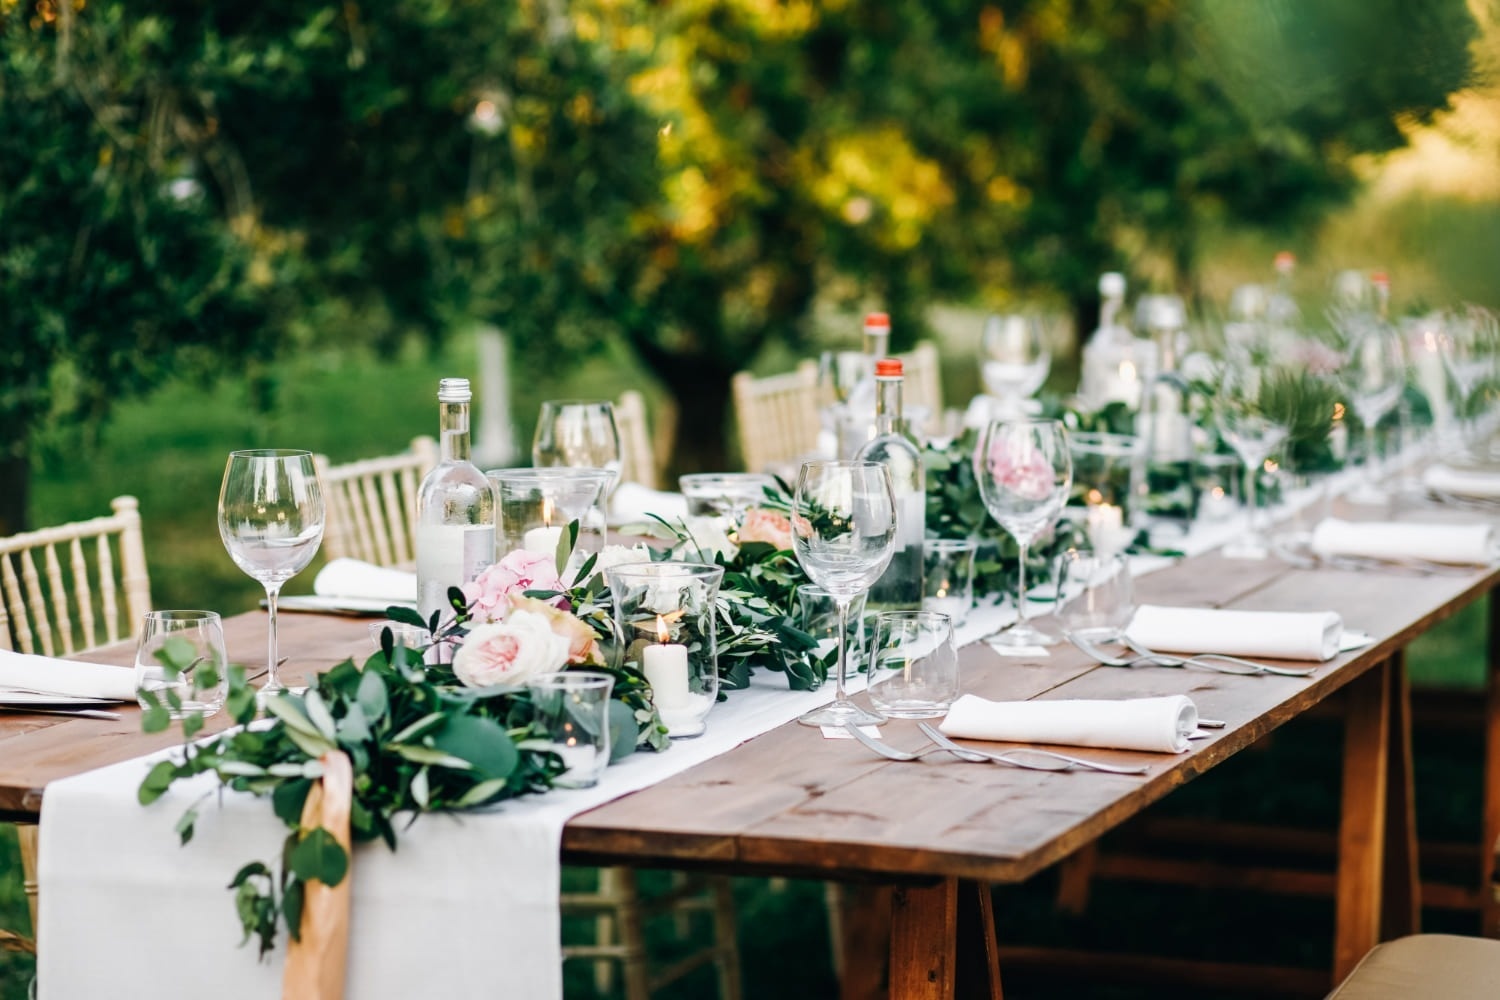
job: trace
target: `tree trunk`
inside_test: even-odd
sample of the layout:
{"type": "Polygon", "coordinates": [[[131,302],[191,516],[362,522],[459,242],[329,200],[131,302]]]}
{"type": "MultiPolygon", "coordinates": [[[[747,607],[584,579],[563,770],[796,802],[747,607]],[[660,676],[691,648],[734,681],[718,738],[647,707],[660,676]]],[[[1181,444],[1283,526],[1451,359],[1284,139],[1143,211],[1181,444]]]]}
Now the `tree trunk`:
{"type": "Polygon", "coordinates": [[[699,359],[697,364],[688,358],[679,363],[657,370],[676,400],[678,408],[675,440],[666,475],[667,483],[674,483],[679,474],[702,471],[717,472],[730,470],[727,442],[728,417],[731,404],[730,382],[733,372],[718,370],[699,359]]]}
{"type": "Polygon", "coordinates": [[[26,530],[30,477],[29,458],[24,444],[20,444],[9,454],[0,453],[0,536],[6,536],[26,530]]]}

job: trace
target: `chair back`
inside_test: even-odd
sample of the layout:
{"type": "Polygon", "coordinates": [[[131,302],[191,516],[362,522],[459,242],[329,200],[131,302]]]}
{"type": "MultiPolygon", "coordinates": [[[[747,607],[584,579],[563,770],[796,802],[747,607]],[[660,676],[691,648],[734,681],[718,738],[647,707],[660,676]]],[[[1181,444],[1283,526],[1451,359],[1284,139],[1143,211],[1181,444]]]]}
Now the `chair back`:
{"type": "Polygon", "coordinates": [[[620,441],[621,459],[620,481],[637,483],[652,489],[660,489],[660,478],[652,436],[649,428],[644,395],[636,390],[627,390],[619,397],[614,406],[615,419],[620,441]]]}
{"type": "Polygon", "coordinates": [[[438,463],[439,452],[435,439],[425,436],[413,439],[409,452],[361,460],[334,467],[324,455],[313,456],[325,498],[326,518],[322,552],[329,559],[348,557],[387,567],[413,568],[416,560],[415,535],[417,495],[423,476],[438,463]]]}
{"type": "Polygon", "coordinates": [[[152,602],[137,498],[123,495],[110,502],[114,514],[0,538],[0,647],[48,656],[67,656],[132,637],[152,602]]]}
{"type": "Polygon", "coordinates": [[[943,396],[939,355],[936,345],[930,341],[921,341],[909,352],[896,355],[903,363],[904,384],[903,389],[903,408],[921,407],[926,410],[929,421],[936,421],[943,416],[943,396]]]}
{"type": "Polygon", "coordinates": [[[816,365],[806,364],[789,373],[758,378],[743,370],[732,377],[732,389],[741,455],[747,471],[761,471],[797,460],[815,451],[819,436],[818,390],[816,365]]]}

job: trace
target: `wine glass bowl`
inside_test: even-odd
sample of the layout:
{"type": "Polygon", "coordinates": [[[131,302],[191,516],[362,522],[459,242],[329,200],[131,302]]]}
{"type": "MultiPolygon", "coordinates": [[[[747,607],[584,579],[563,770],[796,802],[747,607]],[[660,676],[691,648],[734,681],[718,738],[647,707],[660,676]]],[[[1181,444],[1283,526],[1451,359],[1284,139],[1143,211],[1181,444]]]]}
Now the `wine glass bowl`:
{"type": "Polygon", "coordinates": [[[794,552],[810,580],[830,593],[839,611],[839,644],[836,677],[836,697],[832,703],[799,718],[803,724],[818,726],[868,725],[880,722],[883,718],[848,701],[844,688],[848,661],[847,628],[850,603],[878,579],[890,561],[895,545],[896,520],[894,494],[888,468],[874,462],[817,461],[802,465],[793,498],[792,520],[794,552]]]}
{"type": "Polygon", "coordinates": [[[532,455],[533,464],[538,467],[565,467],[605,469],[612,474],[611,491],[618,480],[621,467],[621,445],[612,402],[603,401],[569,400],[549,400],[542,403],[533,440],[532,455]]]}
{"type": "Polygon", "coordinates": [[[218,503],[218,522],[221,538],[231,558],[240,569],[265,587],[269,616],[268,647],[268,677],[262,690],[265,695],[285,688],[278,678],[277,631],[277,598],[283,584],[308,566],[320,546],[324,531],[325,505],[310,451],[263,449],[231,452],[227,462],[218,503]]]}
{"type": "Polygon", "coordinates": [[[1384,503],[1388,498],[1387,493],[1380,487],[1376,438],[1376,429],[1381,420],[1396,408],[1405,387],[1407,368],[1404,345],[1401,335],[1388,324],[1372,318],[1353,327],[1344,372],[1350,407],[1363,428],[1365,475],[1363,483],[1348,494],[1348,500],[1357,503],[1384,503]]]}
{"type": "Polygon", "coordinates": [[[1215,419],[1221,436],[1235,451],[1243,465],[1245,480],[1245,500],[1249,521],[1246,534],[1223,549],[1229,558],[1263,559],[1270,549],[1260,522],[1257,489],[1259,473],[1267,459],[1288,437],[1297,402],[1293,392],[1295,380],[1285,377],[1269,362],[1246,353],[1233,352],[1221,371],[1214,407],[1215,419]]]}
{"type": "Polygon", "coordinates": [[[1050,351],[1039,319],[1033,316],[1017,315],[992,315],[987,319],[981,339],[981,377],[988,394],[996,399],[999,411],[992,416],[1019,416],[1023,414],[1025,402],[1043,386],[1050,370],[1050,351]]]}
{"type": "Polygon", "coordinates": [[[1027,610],[1026,562],[1031,542],[1056,522],[1071,489],[1072,468],[1066,430],[1057,420],[990,421],[981,433],[973,459],[975,474],[982,500],[991,516],[1015,539],[1020,550],[1018,563],[1017,624],[987,639],[993,645],[1009,648],[1055,645],[1057,639],[1030,625],[1027,610]]]}

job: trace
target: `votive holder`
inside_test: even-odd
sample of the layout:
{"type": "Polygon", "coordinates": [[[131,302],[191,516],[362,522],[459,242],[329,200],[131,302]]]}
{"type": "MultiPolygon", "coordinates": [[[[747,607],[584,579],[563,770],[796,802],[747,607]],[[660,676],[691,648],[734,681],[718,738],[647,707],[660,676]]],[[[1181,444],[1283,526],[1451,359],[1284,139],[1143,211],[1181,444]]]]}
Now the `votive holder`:
{"type": "Polygon", "coordinates": [[[874,619],[874,637],[871,645],[868,694],[872,705],[879,713],[896,718],[931,718],[943,715],[959,695],[959,669],[951,619],[944,613],[928,611],[888,611],[878,613],[874,619]]]}
{"type": "Polygon", "coordinates": [[[1108,505],[1120,508],[1124,514],[1125,523],[1130,523],[1134,495],[1144,470],[1140,466],[1144,456],[1140,439],[1133,435],[1096,432],[1069,432],[1068,444],[1073,466],[1074,504],[1084,506],[1108,505]]]}
{"type": "Polygon", "coordinates": [[[924,562],[922,610],[947,614],[955,625],[963,623],[973,606],[973,579],[977,540],[970,539],[929,539],[924,542],[923,552],[924,562]]]}
{"type": "Polygon", "coordinates": [[[611,756],[611,740],[609,724],[609,708],[614,678],[607,674],[587,671],[565,671],[536,676],[527,682],[541,739],[547,744],[542,748],[561,757],[564,769],[553,781],[554,786],[564,788],[584,788],[596,785],[611,756]]]}
{"type": "Polygon", "coordinates": [[[721,518],[726,532],[738,531],[746,512],[764,500],[766,487],[775,487],[775,480],[764,473],[702,473],[679,476],[679,487],[687,502],[689,516],[707,516],[721,518]]]}
{"type": "Polygon", "coordinates": [[[1238,493],[1240,480],[1242,476],[1240,459],[1235,454],[1207,453],[1196,456],[1194,462],[1194,476],[1199,498],[1197,513],[1198,520],[1207,523],[1221,523],[1238,515],[1241,509],[1238,493]]]}
{"type": "Polygon", "coordinates": [[[579,532],[565,577],[567,583],[589,556],[603,550],[606,534],[604,502],[613,475],[609,470],[566,467],[494,469],[485,473],[496,489],[496,561],[519,549],[543,555],[554,555],[564,532],[572,521],[579,521],[579,532]]]}
{"type": "Polygon", "coordinates": [[[402,622],[387,619],[369,623],[368,630],[372,645],[376,651],[381,650],[383,634],[387,629],[391,631],[393,638],[393,645],[415,650],[424,649],[432,644],[432,635],[428,629],[402,622]]]}
{"type": "Polygon", "coordinates": [[[615,625],[622,642],[622,666],[639,671],[651,686],[653,703],[669,737],[676,739],[698,736],[706,730],[706,718],[717,699],[719,688],[716,599],[723,574],[722,566],[688,562],[630,563],[606,569],[605,575],[613,600],[615,625]]]}

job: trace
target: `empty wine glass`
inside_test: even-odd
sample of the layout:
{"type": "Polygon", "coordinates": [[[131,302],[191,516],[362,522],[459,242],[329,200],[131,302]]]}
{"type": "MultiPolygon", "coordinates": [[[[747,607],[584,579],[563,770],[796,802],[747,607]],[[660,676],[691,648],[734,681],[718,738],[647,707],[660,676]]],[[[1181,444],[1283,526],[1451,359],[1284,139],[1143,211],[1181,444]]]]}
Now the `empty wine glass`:
{"type": "Polygon", "coordinates": [[[1406,360],[1401,336],[1391,325],[1371,317],[1353,328],[1344,371],[1350,405],[1363,428],[1365,463],[1365,480],[1346,496],[1350,502],[1372,504],[1385,503],[1389,495],[1380,487],[1376,438],[1376,428],[1380,421],[1395,408],[1400,399],[1406,383],[1406,360]]]}
{"type": "Polygon", "coordinates": [[[1234,352],[1221,371],[1215,403],[1215,416],[1221,435],[1240,457],[1245,477],[1245,502],[1248,513],[1248,525],[1245,535],[1225,547],[1223,554],[1228,558],[1264,559],[1269,550],[1261,523],[1257,494],[1258,478],[1266,459],[1286,439],[1295,410],[1295,382],[1272,368],[1268,362],[1241,352],[1234,352]]]}
{"type": "Polygon", "coordinates": [[[1050,354],[1040,320],[1030,315],[992,315],[987,319],[981,341],[981,376],[988,394],[996,399],[990,419],[1012,419],[1025,417],[1025,402],[1043,386],[1050,369],[1050,354]]]}
{"type": "Polygon", "coordinates": [[[868,462],[816,461],[802,465],[795,490],[792,521],[795,554],[808,577],[834,597],[839,617],[835,701],[800,717],[799,722],[815,726],[869,725],[883,721],[883,717],[854,705],[844,694],[848,657],[847,640],[850,603],[877,580],[891,560],[895,539],[895,505],[891,480],[886,465],[868,462]]]}
{"type": "Polygon", "coordinates": [[[1461,437],[1465,448],[1471,448],[1474,429],[1474,396],[1477,389],[1493,374],[1500,351],[1500,326],[1492,313],[1475,306],[1467,306],[1444,313],[1438,340],[1439,350],[1446,370],[1455,390],[1456,420],[1462,430],[1461,437]]]}
{"type": "Polygon", "coordinates": [[[565,467],[605,469],[611,473],[611,492],[617,482],[621,467],[621,446],[612,403],[607,401],[549,400],[542,403],[533,442],[532,455],[533,464],[538,467],[565,467]]]}
{"type": "Polygon", "coordinates": [[[324,533],[325,506],[310,451],[270,449],[231,452],[227,463],[218,504],[218,525],[224,545],[237,566],[265,587],[269,617],[268,646],[268,677],[262,689],[263,696],[285,689],[278,676],[277,629],[277,598],[282,585],[308,565],[320,545],[324,533]]]}
{"type": "Polygon", "coordinates": [[[991,515],[1016,541],[1020,550],[1018,568],[1017,623],[987,639],[992,645],[1004,647],[1048,646],[1059,641],[1028,623],[1026,565],[1030,544],[1056,521],[1071,489],[1072,467],[1066,432],[1061,422],[1054,420],[1026,420],[1018,421],[991,421],[982,432],[972,461],[982,500],[991,515]]]}

